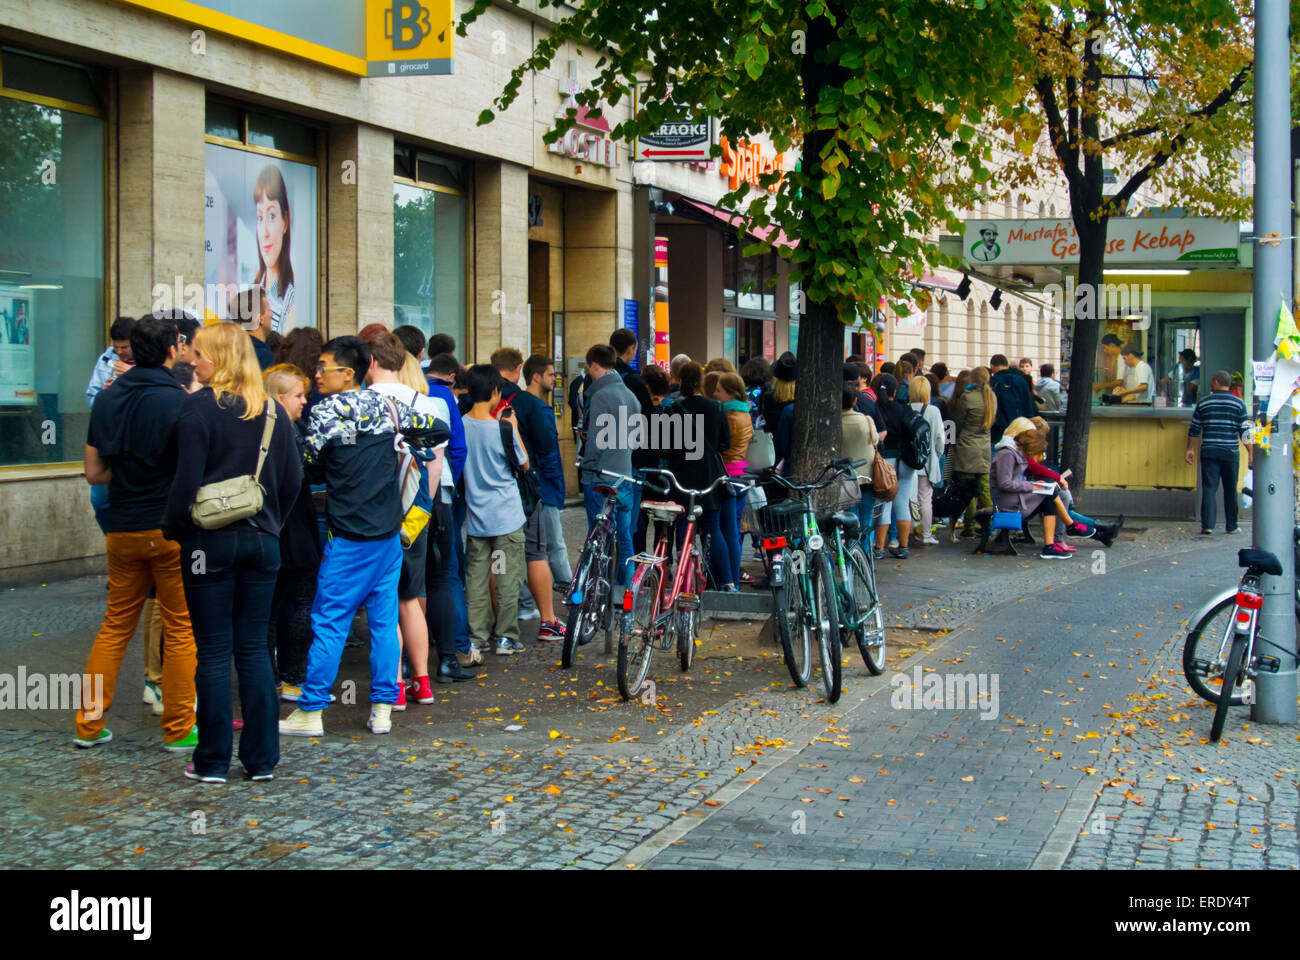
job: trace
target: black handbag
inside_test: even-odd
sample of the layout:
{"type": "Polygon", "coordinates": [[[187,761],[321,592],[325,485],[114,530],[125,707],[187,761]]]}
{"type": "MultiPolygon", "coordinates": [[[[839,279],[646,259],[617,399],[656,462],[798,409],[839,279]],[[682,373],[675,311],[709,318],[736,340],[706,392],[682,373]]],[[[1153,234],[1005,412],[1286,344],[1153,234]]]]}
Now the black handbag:
{"type": "Polygon", "coordinates": [[[540,488],[540,480],[534,468],[522,469],[517,459],[514,443],[515,438],[513,425],[506,421],[500,421],[502,443],[506,459],[512,474],[515,477],[524,513],[526,518],[531,516],[541,499],[540,488]]]}

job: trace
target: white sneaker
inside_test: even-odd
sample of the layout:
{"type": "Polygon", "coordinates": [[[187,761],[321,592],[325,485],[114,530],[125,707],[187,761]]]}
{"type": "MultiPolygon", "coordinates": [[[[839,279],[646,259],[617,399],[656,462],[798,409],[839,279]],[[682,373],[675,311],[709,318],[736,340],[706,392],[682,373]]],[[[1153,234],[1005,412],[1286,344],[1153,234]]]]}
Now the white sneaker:
{"type": "Polygon", "coordinates": [[[297,736],[320,737],[324,734],[320,711],[305,711],[295,708],[287,718],[279,722],[279,731],[280,735],[297,736]]]}
{"type": "Polygon", "coordinates": [[[939,540],[932,535],[927,534],[921,541],[923,545],[939,545],[939,540]]]}
{"type": "Polygon", "coordinates": [[[390,733],[392,729],[391,715],[392,709],[392,704],[374,703],[371,710],[368,726],[372,733],[377,735],[390,733]]]}
{"type": "Polygon", "coordinates": [[[887,546],[889,548],[899,548],[899,541],[896,539],[892,539],[888,541],[887,546]]]}
{"type": "Polygon", "coordinates": [[[154,715],[162,715],[164,711],[161,689],[158,685],[146,680],[143,693],[142,702],[150,705],[154,715]]]}
{"type": "Polygon", "coordinates": [[[526,610],[521,610],[518,615],[518,619],[522,621],[529,620],[540,619],[541,616],[539,608],[534,606],[526,610]]]}
{"type": "Polygon", "coordinates": [[[496,655],[517,655],[524,649],[521,642],[502,637],[498,638],[495,650],[496,655]]]}

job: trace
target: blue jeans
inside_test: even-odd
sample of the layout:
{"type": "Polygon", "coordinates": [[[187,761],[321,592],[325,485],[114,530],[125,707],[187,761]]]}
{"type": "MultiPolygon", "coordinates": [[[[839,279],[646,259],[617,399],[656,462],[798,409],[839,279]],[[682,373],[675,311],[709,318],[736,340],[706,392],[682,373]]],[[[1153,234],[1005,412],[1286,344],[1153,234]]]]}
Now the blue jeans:
{"type": "Polygon", "coordinates": [[[873,517],[876,498],[871,486],[867,485],[860,485],[861,497],[856,509],[861,526],[861,532],[860,541],[865,549],[870,549],[873,544],[874,521],[873,517]]]}
{"type": "Polygon", "coordinates": [[[743,498],[725,498],[721,501],[717,523],[717,535],[711,540],[710,551],[710,561],[716,585],[720,588],[726,584],[738,585],[740,581],[741,555],[741,544],[738,521],[738,514],[729,499],[735,499],[743,502],[743,498]]]}
{"type": "Polygon", "coordinates": [[[366,605],[370,632],[370,702],[394,704],[398,696],[397,674],[400,654],[397,631],[398,609],[397,591],[403,552],[398,534],[380,541],[354,541],[335,536],[326,543],[320,568],[316,597],[312,611],[313,640],[299,704],[300,710],[313,711],[327,708],[351,622],[360,606],[366,605]]]}
{"type": "MultiPolygon", "coordinates": [[[[618,551],[617,583],[624,586],[629,582],[631,569],[631,558],[633,554],[632,535],[632,515],[640,501],[639,492],[640,488],[629,484],[619,487],[617,503],[613,515],[615,522],[618,551]]],[[[599,484],[585,484],[584,489],[584,505],[587,515],[589,528],[594,525],[597,517],[604,504],[604,497],[593,489],[599,484]]]]}
{"type": "Polygon", "coordinates": [[[183,542],[181,571],[196,643],[199,742],[192,759],[198,774],[226,776],[233,749],[230,665],[234,658],[244,727],[239,742],[239,759],[246,771],[252,774],[272,773],[279,759],[279,705],[271,663],[267,653],[267,634],[280,560],[279,539],[242,522],[217,530],[200,530],[183,542]],[[202,565],[190,560],[201,550],[202,565]]]}

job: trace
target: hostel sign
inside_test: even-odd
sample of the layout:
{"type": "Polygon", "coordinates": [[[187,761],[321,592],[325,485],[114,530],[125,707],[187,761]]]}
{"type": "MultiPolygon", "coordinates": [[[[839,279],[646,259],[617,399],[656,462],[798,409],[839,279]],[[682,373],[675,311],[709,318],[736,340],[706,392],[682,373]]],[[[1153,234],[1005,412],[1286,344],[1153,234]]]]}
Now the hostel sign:
{"type": "MultiPolygon", "coordinates": [[[[1108,266],[1117,264],[1144,265],[1170,263],[1235,263],[1238,259],[1238,224],[1234,221],[1206,218],[1167,218],[1112,218],[1108,224],[1105,255],[1108,266]]],[[[1055,265],[1076,264],[1079,258],[1079,241],[1072,219],[1028,219],[1024,220],[966,220],[963,244],[964,259],[970,264],[1035,265],[1055,265]]]]}
{"type": "Polygon", "coordinates": [[[619,167],[617,144],[610,137],[611,130],[608,120],[603,116],[598,117],[592,116],[588,108],[578,103],[575,96],[584,89],[574,76],[560,80],[559,87],[563,101],[555,115],[557,119],[566,117],[569,110],[575,111],[574,125],[554,142],[547,145],[548,152],[606,167],[619,167]]]}

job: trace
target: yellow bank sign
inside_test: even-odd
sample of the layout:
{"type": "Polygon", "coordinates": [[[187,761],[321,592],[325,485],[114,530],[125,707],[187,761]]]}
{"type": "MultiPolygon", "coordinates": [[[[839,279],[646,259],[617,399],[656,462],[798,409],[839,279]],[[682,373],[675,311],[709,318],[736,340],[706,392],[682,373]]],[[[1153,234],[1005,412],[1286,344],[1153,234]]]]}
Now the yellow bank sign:
{"type": "Polygon", "coordinates": [[[454,48],[454,0],[366,0],[366,55],[368,76],[408,76],[452,73],[454,48]]]}
{"type": "Polygon", "coordinates": [[[123,4],[181,21],[196,28],[222,34],[362,77],[452,74],[454,51],[454,0],[331,0],[326,14],[318,0],[118,0],[123,4]]]}

